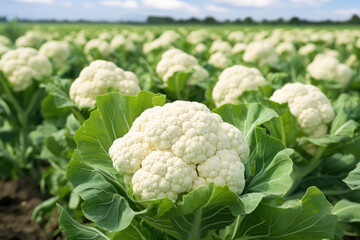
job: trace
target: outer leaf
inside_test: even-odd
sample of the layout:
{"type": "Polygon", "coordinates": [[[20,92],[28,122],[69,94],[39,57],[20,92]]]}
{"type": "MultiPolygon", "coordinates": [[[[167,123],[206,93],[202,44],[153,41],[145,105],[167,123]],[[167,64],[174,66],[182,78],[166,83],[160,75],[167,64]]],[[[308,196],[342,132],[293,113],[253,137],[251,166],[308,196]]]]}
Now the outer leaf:
{"type": "Polygon", "coordinates": [[[343,181],[353,190],[360,190],[360,163],[358,163],[355,169],[351,171],[348,175],[343,181]]]}
{"type": "Polygon", "coordinates": [[[254,136],[254,132],[255,128],[263,123],[268,121],[275,117],[278,117],[278,114],[273,110],[260,104],[252,103],[248,104],[236,104],[238,105],[228,104],[222,105],[222,106],[213,110],[213,111],[221,116],[224,121],[229,123],[233,125],[239,129],[245,136],[248,143],[252,142],[254,136]]]}
{"type": "Polygon", "coordinates": [[[266,134],[264,129],[256,128],[255,132],[256,140],[250,147],[252,150],[249,163],[251,171],[248,177],[244,193],[255,192],[259,192],[265,196],[276,195],[284,195],[290,187],[292,182],[290,175],[292,171],[292,161],[290,157],[293,151],[292,149],[285,149],[284,145],[278,140],[267,135],[266,134]]]}
{"type": "Polygon", "coordinates": [[[64,230],[66,234],[66,239],[69,240],[93,239],[96,240],[111,240],[107,237],[101,232],[95,228],[91,227],[87,227],[82,225],[73,219],[61,206],[57,204],[58,210],[60,214],[59,221],[62,230],[64,230]]]}
{"type": "Polygon", "coordinates": [[[345,199],[343,199],[336,203],[332,211],[332,213],[338,216],[338,220],[342,222],[360,222],[360,203],[357,203],[349,201],[345,199]]]}
{"type": "Polygon", "coordinates": [[[46,90],[50,95],[54,96],[54,101],[57,108],[70,107],[76,107],[76,106],[70,98],[69,95],[69,90],[72,83],[72,81],[68,79],[61,79],[57,78],[47,83],[41,84],[40,86],[46,89],[46,90]]]}
{"type": "Polygon", "coordinates": [[[265,240],[269,239],[286,240],[305,240],[331,239],[334,231],[337,220],[336,216],[330,214],[332,206],[326,199],[324,195],[315,187],[310,187],[302,199],[298,201],[296,205],[288,207],[284,205],[279,207],[273,206],[263,203],[254,211],[254,214],[248,215],[242,220],[238,229],[237,237],[241,239],[260,239],[265,240]]]}

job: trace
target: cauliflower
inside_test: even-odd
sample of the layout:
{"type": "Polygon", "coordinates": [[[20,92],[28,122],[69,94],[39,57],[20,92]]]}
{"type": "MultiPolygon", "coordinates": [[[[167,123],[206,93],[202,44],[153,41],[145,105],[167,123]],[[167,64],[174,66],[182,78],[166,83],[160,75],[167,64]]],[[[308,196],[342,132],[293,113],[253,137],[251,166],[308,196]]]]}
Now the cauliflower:
{"type": "Polygon", "coordinates": [[[230,54],[232,50],[232,47],[228,42],[220,40],[217,40],[213,42],[209,50],[209,53],[220,52],[222,52],[226,54],[230,54]]]}
{"type": "Polygon", "coordinates": [[[112,39],[110,44],[113,49],[122,50],[124,50],[128,52],[134,51],[136,48],[135,44],[130,40],[125,38],[123,35],[117,35],[112,39]]]}
{"type": "Polygon", "coordinates": [[[296,49],[294,45],[292,43],[288,42],[283,42],[276,46],[276,53],[280,56],[286,57],[285,58],[285,59],[290,60],[295,54],[296,56],[296,49]]]}
{"type": "Polygon", "coordinates": [[[0,45],[0,59],[2,55],[3,55],[11,49],[3,45],[0,45]]]}
{"type": "Polygon", "coordinates": [[[231,32],[228,36],[228,40],[232,42],[238,42],[242,41],[245,37],[245,34],[241,31],[233,31],[235,32],[231,32]]]}
{"type": "Polygon", "coordinates": [[[206,52],[207,50],[207,49],[206,45],[205,45],[201,43],[197,44],[194,48],[192,52],[194,54],[202,54],[206,52]]]}
{"type": "Polygon", "coordinates": [[[187,82],[188,85],[192,85],[196,83],[204,80],[209,77],[208,72],[202,67],[198,63],[197,59],[194,57],[178,49],[170,49],[163,54],[161,59],[157,65],[156,70],[157,74],[161,77],[165,84],[172,75],[176,72],[181,71],[188,72],[194,70],[193,74],[189,78],[187,82]]]}
{"type": "Polygon", "coordinates": [[[270,43],[264,41],[261,41],[257,42],[253,42],[248,45],[247,44],[246,50],[243,56],[243,60],[246,62],[255,63],[260,65],[258,66],[262,66],[267,65],[273,66],[277,64],[279,60],[274,48],[273,47],[270,43]]]}
{"type": "Polygon", "coordinates": [[[103,60],[97,60],[92,62],[91,62],[89,66],[85,68],[81,71],[79,76],[72,84],[70,88],[69,94],[71,99],[80,107],[90,107],[94,105],[96,101],[95,99],[97,95],[106,94],[110,88],[115,88],[119,90],[119,92],[130,95],[136,95],[140,90],[138,83],[138,79],[134,73],[124,70],[116,66],[114,63],[103,60]]]}
{"type": "Polygon", "coordinates": [[[297,83],[290,83],[275,91],[270,100],[280,103],[288,103],[290,111],[296,118],[299,126],[302,131],[310,137],[317,138],[321,138],[327,134],[328,126],[333,120],[335,115],[330,102],[326,96],[322,93],[320,89],[312,85],[297,83]]]}
{"type": "Polygon", "coordinates": [[[219,115],[212,113],[205,105],[196,102],[177,101],[165,104],[162,108],[158,106],[146,110],[135,120],[129,132],[121,138],[115,140],[109,150],[109,154],[113,162],[114,167],[120,174],[124,175],[126,180],[132,187],[134,194],[141,200],[168,198],[175,201],[181,193],[185,193],[212,182],[221,186],[228,185],[236,194],[241,194],[245,186],[244,171],[244,165],[247,161],[249,156],[249,147],[242,133],[235,127],[223,121],[219,115]]]}
{"type": "Polygon", "coordinates": [[[143,47],[143,51],[146,55],[147,54],[157,49],[166,48],[168,48],[176,41],[181,37],[179,34],[172,30],[168,30],[170,31],[165,31],[160,37],[150,42],[145,43],[143,47]]]}
{"type": "Polygon", "coordinates": [[[196,44],[204,42],[204,41],[210,37],[210,35],[208,31],[204,29],[201,29],[193,31],[191,33],[187,35],[186,41],[190,43],[195,45],[196,44]]]}
{"type": "Polygon", "coordinates": [[[300,55],[305,56],[309,56],[311,54],[315,53],[317,50],[317,46],[315,44],[311,43],[310,43],[306,45],[301,47],[298,52],[299,52],[300,55]]]}
{"type": "Polygon", "coordinates": [[[58,68],[62,67],[66,65],[67,61],[71,54],[70,46],[67,42],[57,41],[48,41],[42,45],[39,51],[40,53],[41,54],[49,58],[53,63],[56,68],[58,68]]]}
{"type": "Polygon", "coordinates": [[[11,45],[11,40],[5,36],[0,35],[0,47],[2,45],[3,46],[7,46],[11,45]]]}
{"type": "Polygon", "coordinates": [[[236,65],[225,69],[219,76],[219,80],[214,87],[212,94],[212,97],[217,107],[222,105],[226,103],[231,103],[235,104],[238,103],[238,99],[245,91],[258,90],[258,86],[263,86],[267,84],[267,82],[264,78],[259,70],[255,68],[250,68],[240,65],[236,65]]]}
{"type": "Polygon", "coordinates": [[[327,55],[319,54],[318,53],[312,63],[307,66],[307,71],[311,77],[317,80],[323,80],[328,81],[335,82],[342,86],[342,87],[346,87],[350,81],[352,76],[352,72],[350,66],[349,68],[346,64],[342,64],[335,58],[327,55]]]}
{"type": "Polygon", "coordinates": [[[25,35],[20,37],[16,40],[15,45],[18,47],[29,47],[38,49],[42,44],[45,40],[38,32],[28,31],[25,35]]]}
{"type": "Polygon", "coordinates": [[[0,61],[0,69],[2,70],[12,86],[13,91],[17,92],[22,91],[29,87],[33,83],[33,79],[38,80],[42,80],[43,78],[50,77],[52,73],[52,66],[50,61],[44,56],[40,55],[36,49],[30,48],[18,48],[18,49],[7,51],[2,57],[0,61]]]}
{"type": "Polygon", "coordinates": [[[233,55],[239,54],[245,52],[247,45],[248,44],[242,43],[236,43],[232,49],[231,54],[232,52],[232,56],[233,55]]]}
{"type": "Polygon", "coordinates": [[[229,66],[231,63],[228,57],[222,52],[217,52],[213,54],[209,57],[208,63],[211,64],[217,68],[222,69],[223,69],[229,66]]]}
{"type": "Polygon", "coordinates": [[[85,55],[86,54],[89,61],[92,61],[99,58],[100,57],[105,59],[109,59],[114,50],[110,45],[110,44],[103,40],[97,39],[93,39],[86,43],[84,50],[85,55]],[[97,54],[94,54],[93,51],[98,51],[98,54],[100,54],[100,56],[97,56],[97,54]]]}

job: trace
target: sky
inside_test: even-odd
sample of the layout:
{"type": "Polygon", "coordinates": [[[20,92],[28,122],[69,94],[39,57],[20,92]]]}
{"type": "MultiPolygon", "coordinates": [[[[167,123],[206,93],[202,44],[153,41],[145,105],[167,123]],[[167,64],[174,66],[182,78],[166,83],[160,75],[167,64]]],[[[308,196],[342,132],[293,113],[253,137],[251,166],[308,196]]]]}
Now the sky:
{"type": "Polygon", "coordinates": [[[90,20],[96,20],[119,21],[117,20],[144,21],[149,15],[162,16],[168,16],[178,19],[187,19],[191,17],[202,18],[208,16],[212,16],[219,20],[244,18],[249,16],[257,20],[267,19],[271,20],[280,18],[289,19],[294,16],[310,20],[323,20],[327,19],[338,20],[344,20],[349,18],[353,14],[357,14],[360,16],[360,0],[200,0],[196,1],[186,0],[0,0],[0,16],[5,16],[9,19],[15,18],[42,19],[73,20],[83,19],[90,20]]]}

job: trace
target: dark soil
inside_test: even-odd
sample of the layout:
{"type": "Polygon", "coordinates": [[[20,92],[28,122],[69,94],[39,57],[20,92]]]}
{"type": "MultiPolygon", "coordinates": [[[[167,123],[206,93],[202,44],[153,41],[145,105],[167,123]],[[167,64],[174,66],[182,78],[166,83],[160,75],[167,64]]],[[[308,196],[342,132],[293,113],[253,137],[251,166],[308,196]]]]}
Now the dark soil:
{"type": "Polygon", "coordinates": [[[53,232],[57,229],[57,221],[48,222],[42,225],[30,219],[34,208],[44,200],[40,193],[38,184],[29,178],[22,178],[8,181],[0,179],[0,240],[39,240],[58,239],[62,239],[62,237],[52,237],[53,232]]]}

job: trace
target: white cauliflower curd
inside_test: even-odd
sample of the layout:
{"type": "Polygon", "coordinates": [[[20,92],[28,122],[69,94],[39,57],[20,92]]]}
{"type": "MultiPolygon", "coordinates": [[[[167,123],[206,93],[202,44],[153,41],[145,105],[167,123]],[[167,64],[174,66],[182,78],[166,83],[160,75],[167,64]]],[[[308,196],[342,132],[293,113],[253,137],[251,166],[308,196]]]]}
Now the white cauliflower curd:
{"type": "Polygon", "coordinates": [[[161,59],[157,65],[156,70],[157,73],[164,82],[165,84],[172,75],[176,72],[182,71],[187,72],[194,71],[187,81],[187,85],[192,85],[196,83],[204,80],[209,77],[208,73],[203,67],[199,65],[197,60],[195,57],[188,54],[178,49],[170,49],[163,54],[161,59]]]}
{"type": "Polygon", "coordinates": [[[70,45],[66,42],[60,41],[48,41],[42,45],[39,51],[40,53],[41,54],[49,58],[53,63],[56,68],[59,68],[65,66],[69,57],[70,57],[71,53],[70,45]]]}
{"type": "Polygon", "coordinates": [[[312,63],[307,66],[307,71],[311,77],[317,80],[323,80],[337,83],[343,87],[346,87],[350,81],[352,76],[352,72],[350,67],[345,64],[341,64],[337,59],[328,55],[318,54],[315,58],[312,63]]]}
{"type": "Polygon", "coordinates": [[[3,46],[7,46],[11,45],[11,40],[5,36],[1,35],[0,36],[0,47],[1,45],[3,46]]]}
{"type": "Polygon", "coordinates": [[[213,113],[203,104],[195,102],[177,101],[166,104],[162,107],[157,106],[146,110],[136,119],[128,133],[122,137],[115,140],[109,150],[109,154],[113,162],[114,168],[127,179],[132,187],[134,194],[141,200],[168,198],[175,201],[181,193],[185,193],[212,182],[221,186],[228,185],[236,194],[241,194],[245,185],[244,172],[244,165],[247,161],[249,156],[249,147],[242,133],[235,127],[223,121],[219,115],[213,113]]]}
{"type": "Polygon", "coordinates": [[[278,55],[276,53],[274,48],[270,43],[263,41],[259,41],[257,42],[253,42],[247,45],[246,50],[243,56],[243,60],[246,62],[254,63],[260,65],[258,66],[262,66],[267,65],[272,66],[276,65],[279,61],[278,55]]]}
{"type": "Polygon", "coordinates": [[[50,61],[44,56],[40,55],[36,49],[30,48],[17,48],[19,49],[11,50],[7,51],[2,57],[0,61],[0,68],[3,72],[8,80],[11,84],[13,91],[17,92],[22,91],[32,85],[34,79],[37,80],[41,80],[47,77],[50,77],[52,73],[52,65],[50,61]]]}
{"type": "Polygon", "coordinates": [[[122,35],[118,34],[112,39],[110,44],[113,49],[119,50],[123,50],[127,52],[134,51],[136,48],[135,44],[130,40],[126,38],[122,35]]]}
{"type": "Polygon", "coordinates": [[[222,52],[226,54],[230,54],[232,50],[232,47],[228,42],[220,40],[215,40],[212,44],[209,50],[209,53],[222,52]]]}
{"type": "Polygon", "coordinates": [[[219,79],[213,89],[212,97],[217,107],[222,105],[226,103],[231,103],[235,104],[238,103],[238,99],[245,91],[258,90],[259,87],[267,84],[267,82],[259,70],[255,68],[251,68],[240,65],[237,65],[227,68],[220,74],[219,79]]]}
{"type": "Polygon", "coordinates": [[[215,52],[215,53],[211,55],[208,61],[208,63],[216,67],[216,68],[223,69],[229,66],[231,63],[230,59],[222,52],[215,52]]]}
{"type": "Polygon", "coordinates": [[[100,57],[104,59],[109,59],[114,50],[110,45],[109,43],[103,40],[97,39],[92,39],[86,43],[84,50],[85,55],[86,54],[89,61],[92,61],[99,58],[100,57]],[[96,53],[93,51],[97,51],[96,53]],[[100,56],[97,55],[101,54],[100,55],[100,56]]]}
{"type": "Polygon", "coordinates": [[[90,63],[90,65],[86,67],[81,71],[79,76],[72,84],[69,91],[70,98],[74,101],[77,106],[82,107],[90,107],[94,105],[96,101],[96,96],[108,93],[110,88],[115,88],[119,90],[119,92],[130,95],[136,95],[140,90],[138,83],[138,79],[134,73],[124,70],[116,66],[114,63],[103,60],[97,60],[90,63]]]}
{"type": "Polygon", "coordinates": [[[288,103],[290,111],[296,118],[299,126],[302,131],[310,137],[317,138],[323,137],[327,134],[328,126],[333,120],[335,115],[330,102],[326,96],[322,93],[320,89],[312,85],[297,83],[290,83],[275,91],[270,100],[280,103],[288,103]]]}
{"type": "Polygon", "coordinates": [[[40,33],[32,31],[30,31],[25,34],[25,35],[20,37],[16,40],[15,45],[18,47],[29,47],[38,49],[42,44],[45,40],[41,35],[40,33]]]}

